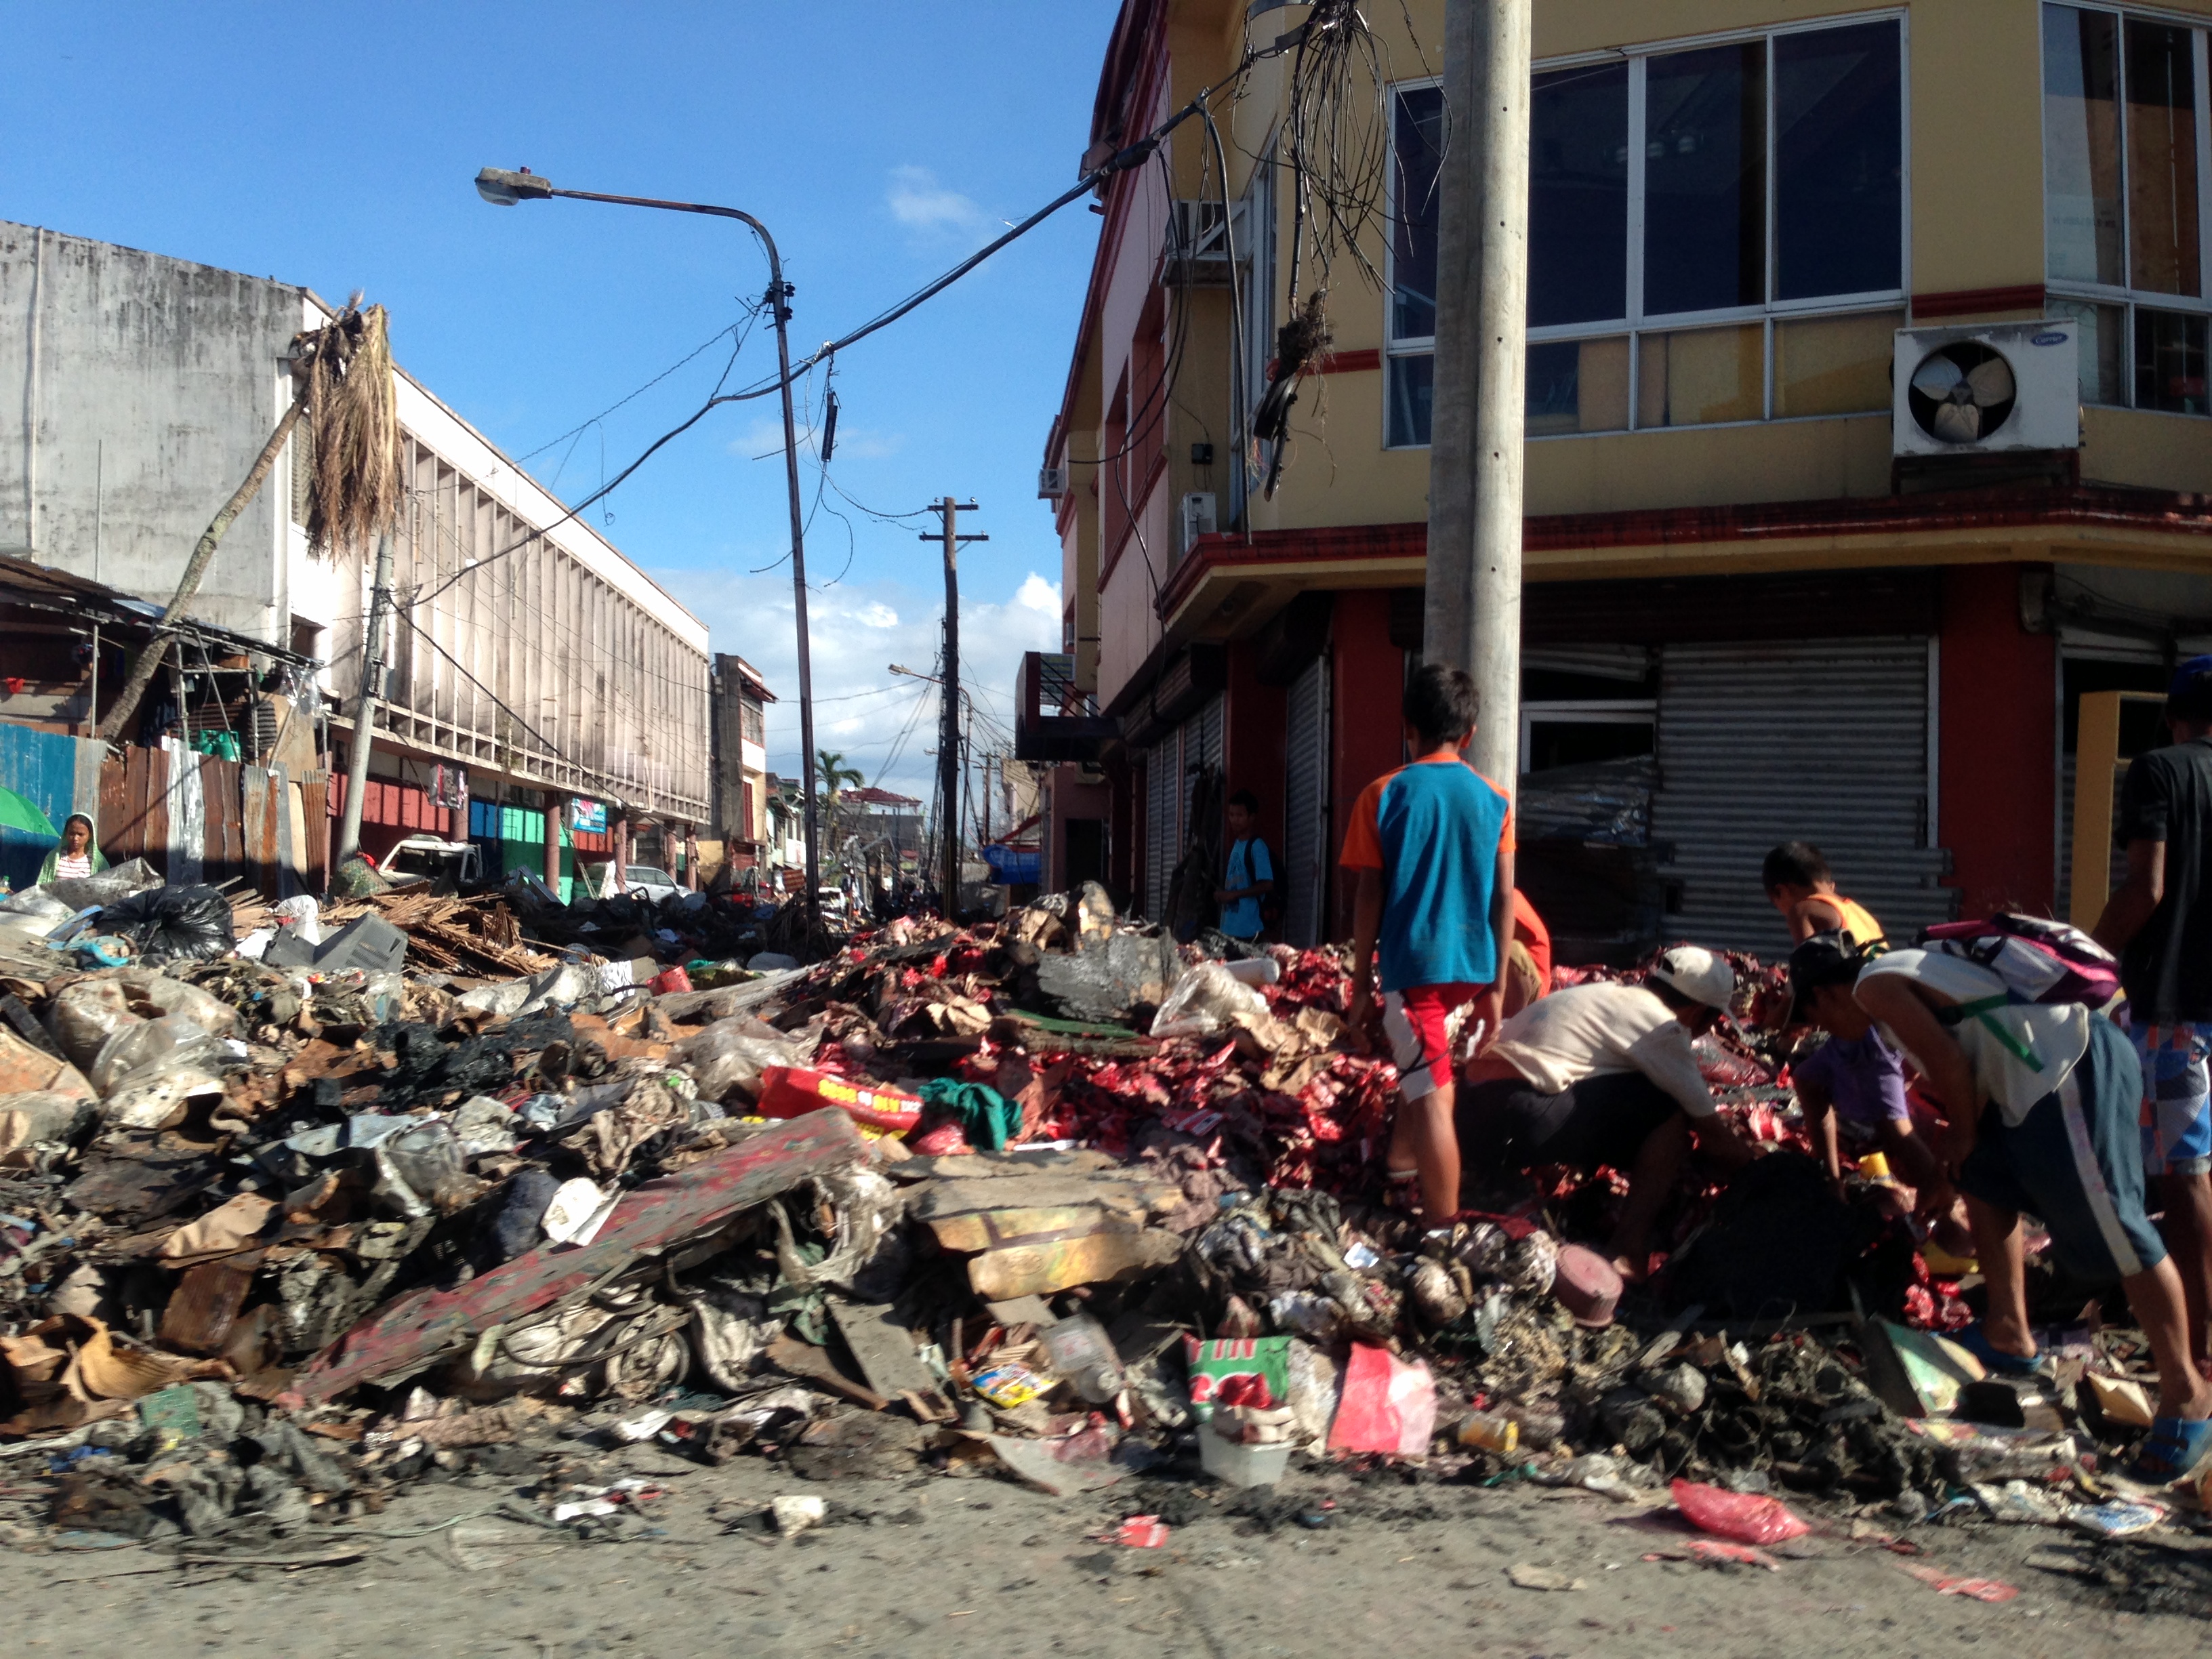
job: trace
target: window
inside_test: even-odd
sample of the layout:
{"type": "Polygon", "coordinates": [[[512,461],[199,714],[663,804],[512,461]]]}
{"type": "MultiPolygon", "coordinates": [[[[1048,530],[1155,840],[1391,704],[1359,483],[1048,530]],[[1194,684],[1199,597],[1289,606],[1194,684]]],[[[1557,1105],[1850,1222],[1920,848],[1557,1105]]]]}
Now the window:
{"type": "MultiPolygon", "coordinates": [[[[1888,17],[1838,26],[1783,29],[1691,49],[1638,48],[1620,57],[1538,72],[1531,113],[1528,419],[1531,436],[1876,412],[1888,408],[1892,334],[1903,321],[1905,205],[1902,25],[1888,17]]],[[[1387,441],[1393,447],[1425,444],[1433,391],[1436,243],[1434,195],[1442,112],[1439,90],[1423,85],[1396,91],[1387,441]]]]}
{"type": "Polygon", "coordinates": [[[2205,266],[2207,97],[2206,31],[2101,7],[2047,3],[2043,6],[2046,259],[2051,310],[2076,319],[2081,329],[2081,388],[2084,401],[2182,414],[2207,415],[2205,266]]]}

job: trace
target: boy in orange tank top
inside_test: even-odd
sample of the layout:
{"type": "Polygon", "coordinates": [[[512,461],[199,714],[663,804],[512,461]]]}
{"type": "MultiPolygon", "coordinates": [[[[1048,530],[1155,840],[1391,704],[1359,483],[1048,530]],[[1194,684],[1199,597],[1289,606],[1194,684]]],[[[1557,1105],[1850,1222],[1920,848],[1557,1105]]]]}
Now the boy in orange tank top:
{"type": "Polygon", "coordinates": [[[1765,856],[1762,870],[1763,884],[1768,897],[1789,924],[1793,943],[1801,943],[1818,933],[1840,933],[1859,947],[1887,944],[1881,924],[1862,905],[1839,894],[1826,858],[1817,847],[1802,841],[1778,845],[1765,856]]]}

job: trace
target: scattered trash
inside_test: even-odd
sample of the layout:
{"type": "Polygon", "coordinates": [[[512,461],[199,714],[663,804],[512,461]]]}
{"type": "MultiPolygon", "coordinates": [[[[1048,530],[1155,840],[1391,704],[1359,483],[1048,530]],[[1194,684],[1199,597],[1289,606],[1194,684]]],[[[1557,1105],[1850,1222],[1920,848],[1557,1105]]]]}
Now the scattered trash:
{"type": "Polygon", "coordinates": [[[1726,1491],[1708,1485],[1676,1479],[1668,1488],[1680,1513],[1699,1529],[1746,1545],[1769,1545],[1808,1534],[1811,1528],[1785,1505],[1772,1498],[1726,1491]]]}
{"type": "Polygon", "coordinates": [[[1125,1518],[1110,1536],[1111,1540],[1133,1548],[1157,1548],[1164,1547],[1171,1529],[1155,1515],[1139,1515],[1125,1518]]]}
{"type": "Polygon", "coordinates": [[[1518,1588],[1537,1591],[1559,1593],[1583,1590],[1586,1581],[1553,1570],[1526,1563],[1516,1563],[1509,1567],[1507,1575],[1510,1582],[1518,1588]]]}
{"type": "Polygon", "coordinates": [[[2021,1594],[2017,1587],[2000,1581],[1977,1577],[1950,1576],[1933,1568],[1913,1564],[1899,1564],[1905,1571],[1942,1594],[1966,1596],[1983,1602],[2001,1603],[2014,1600],[2021,1594]]]}

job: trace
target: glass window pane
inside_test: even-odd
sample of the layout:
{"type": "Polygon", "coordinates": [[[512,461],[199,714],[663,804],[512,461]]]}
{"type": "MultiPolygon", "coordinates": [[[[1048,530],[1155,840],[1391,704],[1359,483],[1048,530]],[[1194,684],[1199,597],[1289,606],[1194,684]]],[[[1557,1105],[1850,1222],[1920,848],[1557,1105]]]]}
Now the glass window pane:
{"type": "Polygon", "coordinates": [[[1391,339],[1428,338],[1435,333],[1438,201],[1437,183],[1443,132],[1443,104],[1440,88],[1401,90],[1396,96],[1394,140],[1395,173],[1393,195],[1391,339]]]}
{"type": "Polygon", "coordinates": [[[1622,430],[1627,427],[1629,392],[1629,352],[1626,337],[1595,340],[1554,342],[1531,345],[1528,351],[1526,428],[1530,435],[1622,430]]]}
{"type": "Polygon", "coordinates": [[[1627,128],[1628,65],[1622,63],[1568,69],[1536,76],[1532,108],[1529,216],[1528,322],[1533,326],[1603,321],[1626,317],[1627,128]]]}
{"type": "Polygon", "coordinates": [[[1637,425],[1641,428],[1758,420],[1764,413],[1764,326],[1753,324],[1640,337],[1637,425]]]}
{"type": "Polygon", "coordinates": [[[2124,406],[2127,402],[2125,364],[2125,308],[2052,297],[2048,301],[2048,309],[2055,315],[2074,319],[2079,324],[2080,396],[2084,403],[2124,406]]]}
{"type": "Polygon", "coordinates": [[[2201,415],[2208,413],[2206,374],[2207,319],[2136,307],[2135,321],[2136,406],[2167,412],[2201,415]]]}
{"type": "Polygon", "coordinates": [[[1753,42],[1652,57],[1647,72],[1644,310],[1653,315],[1761,303],[1765,299],[1765,43],[1753,42]]]}
{"type": "Polygon", "coordinates": [[[2200,292],[2196,114],[2192,30],[2132,20],[2126,24],[2126,149],[2131,288],[2151,292],[2195,295],[2200,292]]]}
{"type": "Polygon", "coordinates": [[[1422,447],[1430,444],[1434,386],[1434,356],[1425,355],[1386,357],[1387,447],[1422,447]]]}
{"type": "Polygon", "coordinates": [[[1891,376],[1895,331],[1903,323],[1902,313],[1884,313],[1779,322],[1776,325],[1775,413],[1778,417],[1841,415],[1887,410],[1892,406],[1891,376]]]}
{"type": "Polygon", "coordinates": [[[1890,290],[1901,287],[1902,175],[1901,60],[1899,24],[1890,21],[1782,35],[1775,39],[1776,297],[1784,300],[1890,290]]]}
{"type": "Polygon", "coordinates": [[[2045,125],[2047,267],[2051,278],[2123,286],[2117,23],[2112,15],[2048,3],[2044,8],[2045,58],[2045,125]]]}

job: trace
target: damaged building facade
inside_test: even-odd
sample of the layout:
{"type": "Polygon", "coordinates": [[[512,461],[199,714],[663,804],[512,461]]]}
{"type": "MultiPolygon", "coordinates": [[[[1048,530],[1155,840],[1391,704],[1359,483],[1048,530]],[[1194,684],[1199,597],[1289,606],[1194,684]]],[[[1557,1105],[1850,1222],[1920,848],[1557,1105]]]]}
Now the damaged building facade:
{"type": "MultiPolygon", "coordinates": [[[[375,858],[410,835],[475,841],[489,875],[526,868],[568,887],[578,861],[615,854],[686,871],[709,812],[708,652],[705,624],[403,368],[395,374],[406,497],[393,542],[395,605],[362,809],[362,849],[375,858]]],[[[286,358],[294,335],[327,321],[329,308],[307,289],[27,226],[0,224],[0,378],[25,390],[0,417],[0,550],[166,605],[194,543],[260,450],[291,396],[286,358]]],[[[361,675],[374,549],[310,549],[302,429],[221,544],[191,608],[196,618],[321,662],[319,686],[328,716],[312,783],[336,819],[361,675]]],[[[100,665],[103,687],[121,682],[120,649],[100,665]]]]}
{"type": "MultiPolygon", "coordinates": [[[[1759,886],[1759,855],[1782,839],[1811,839],[1893,932],[2009,904],[2094,916],[2106,870],[2105,764],[2156,739],[2154,708],[2130,701],[2212,635],[2212,425],[2206,424],[2207,38],[2212,9],[1958,0],[1845,9],[1788,0],[1557,0],[1534,15],[1520,819],[1522,879],[1573,959],[1628,958],[1663,936],[1775,951],[1784,937],[1759,886]],[[1920,392],[1997,356],[2008,362],[1966,441],[1920,392]],[[2073,797],[2076,769],[2087,781],[2077,878],[2073,797]]],[[[1442,3],[1369,16],[1380,65],[1378,210],[1316,275],[1317,205],[1299,230],[1297,203],[1358,182],[1302,174],[1283,135],[1297,123],[1289,52],[1256,66],[1246,95],[1218,106],[1228,179],[1201,122],[1183,123],[1150,165],[1115,174],[1042,480],[1063,543],[1064,649],[1023,667],[1023,757],[1050,764],[1048,885],[1096,872],[1159,915],[1206,768],[1259,796],[1291,941],[1347,936],[1349,895],[1334,861],[1357,792],[1400,761],[1398,690],[1421,647],[1434,352],[1442,3]],[[1281,452],[1252,436],[1287,320],[1324,284],[1328,342],[1304,363],[1281,452]]],[[[1203,0],[1126,0],[1101,73],[1091,161],[1135,140],[1306,15],[1203,0]]],[[[1355,64],[1353,106],[1377,91],[1355,64]]]]}

